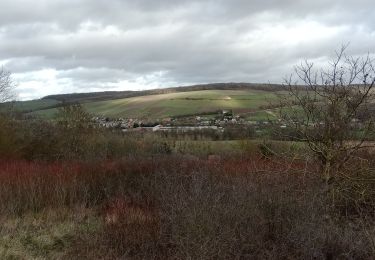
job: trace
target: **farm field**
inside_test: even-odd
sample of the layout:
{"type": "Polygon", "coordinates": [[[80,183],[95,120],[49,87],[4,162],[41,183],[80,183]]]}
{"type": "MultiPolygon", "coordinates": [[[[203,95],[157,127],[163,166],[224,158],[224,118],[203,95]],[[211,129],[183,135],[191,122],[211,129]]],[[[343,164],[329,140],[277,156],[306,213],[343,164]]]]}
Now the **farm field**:
{"type": "Polygon", "coordinates": [[[53,99],[37,99],[39,100],[22,101],[18,101],[13,103],[12,106],[16,111],[22,112],[26,112],[39,111],[50,107],[53,106],[59,105],[61,102],[53,99]]]}
{"type": "MultiPolygon", "coordinates": [[[[235,114],[243,114],[247,117],[262,118],[266,117],[270,114],[264,112],[261,108],[276,98],[278,92],[274,92],[255,90],[202,90],[200,91],[194,91],[143,96],[103,101],[89,102],[83,103],[84,108],[91,114],[111,117],[119,117],[149,119],[156,119],[168,117],[180,116],[207,113],[213,113],[219,110],[232,109],[235,114]]],[[[51,117],[58,109],[47,109],[34,112],[32,113],[43,117],[51,117]]]]}

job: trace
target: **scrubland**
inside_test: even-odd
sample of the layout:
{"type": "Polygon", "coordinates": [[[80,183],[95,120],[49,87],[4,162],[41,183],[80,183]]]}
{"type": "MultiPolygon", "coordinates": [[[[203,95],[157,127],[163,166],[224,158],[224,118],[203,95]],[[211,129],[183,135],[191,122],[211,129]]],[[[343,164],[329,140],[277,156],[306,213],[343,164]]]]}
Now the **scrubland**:
{"type": "Polygon", "coordinates": [[[321,180],[319,164],[302,145],[285,141],[267,141],[251,140],[213,141],[208,138],[202,138],[197,141],[146,134],[132,135],[87,128],[83,125],[36,123],[16,123],[3,117],[0,133],[0,259],[371,259],[375,253],[374,199],[375,159],[372,151],[363,151],[362,159],[350,161],[329,187],[321,180]]]}

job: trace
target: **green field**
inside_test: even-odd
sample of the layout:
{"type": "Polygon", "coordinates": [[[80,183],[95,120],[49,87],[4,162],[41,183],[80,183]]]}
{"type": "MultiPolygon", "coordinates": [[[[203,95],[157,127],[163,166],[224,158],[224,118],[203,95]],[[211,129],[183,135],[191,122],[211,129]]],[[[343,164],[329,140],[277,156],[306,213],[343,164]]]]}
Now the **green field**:
{"type": "Polygon", "coordinates": [[[52,106],[55,106],[61,103],[61,102],[56,100],[50,99],[37,99],[39,100],[22,101],[18,101],[11,103],[7,103],[11,105],[11,107],[17,111],[21,112],[25,112],[38,111],[48,108],[52,106]]]}
{"type": "MultiPolygon", "coordinates": [[[[219,110],[232,109],[235,114],[242,114],[251,119],[253,115],[256,121],[260,118],[266,118],[270,115],[262,109],[260,107],[268,104],[277,97],[275,92],[256,90],[203,90],[199,91],[194,91],[142,96],[127,98],[83,103],[83,105],[90,114],[99,115],[117,118],[120,117],[129,118],[152,119],[158,119],[168,117],[180,116],[214,112],[219,110]]],[[[51,117],[58,110],[54,109],[44,109],[33,113],[43,117],[51,117]]]]}
{"type": "Polygon", "coordinates": [[[16,102],[15,106],[21,110],[38,110],[42,109],[62,103],[61,102],[56,100],[50,99],[41,99],[39,100],[28,101],[20,102],[16,102]]]}

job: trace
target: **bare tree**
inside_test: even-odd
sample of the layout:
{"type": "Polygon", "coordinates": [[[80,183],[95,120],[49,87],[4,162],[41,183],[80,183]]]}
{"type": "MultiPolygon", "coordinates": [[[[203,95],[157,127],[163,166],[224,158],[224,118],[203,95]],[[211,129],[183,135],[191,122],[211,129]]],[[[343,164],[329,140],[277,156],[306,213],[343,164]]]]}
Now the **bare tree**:
{"type": "Polygon", "coordinates": [[[4,102],[9,101],[14,97],[13,88],[14,90],[14,84],[11,77],[11,73],[3,68],[1,68],[0,73],[0,103],[4,102]]]}
{"type": "Polygon", "coordinates": [[[324,179],[328,182],[336,171],[338,170],[361,149],[367,147],[366,141],[374,129],[374,117],[370,110],[374,108],[374,95],[375,73],[373,62],[369,55],[362,57],[347,56],[345,51],[347,46],[343,46],[336,54],[335,58],[325,68],[315,69],[314,64],[306,61],[295,67],[295,73],[285,80],[285,85],[288,95],[284,95],[281,99],[280,114],[281,118],[294,132],[293,139],[305,142],[311,150],[319,158],[322,165],[324,179]]]}

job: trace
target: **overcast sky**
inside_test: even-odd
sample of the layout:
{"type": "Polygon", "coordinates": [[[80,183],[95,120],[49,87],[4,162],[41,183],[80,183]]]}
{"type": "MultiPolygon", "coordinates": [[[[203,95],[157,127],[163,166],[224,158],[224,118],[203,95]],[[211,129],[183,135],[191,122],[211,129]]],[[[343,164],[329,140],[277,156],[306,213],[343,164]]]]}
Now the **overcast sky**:
{"type": "Polygon", "coordinates": [[[293,66],[305,58],[322,64],[343,44],[350,42],[349,54],[358,55],[375,52],[375,10],[373,0],[215,0],[209,1],[175,0],[0,0],[0,64],[12,72],[17,85],[19,99],[39,98],[48,94],[57,93],[84,92],[111,90],[135,90],[215,82],[267,82],[280,83],[285,75],[291,72],[293,66]]]}

